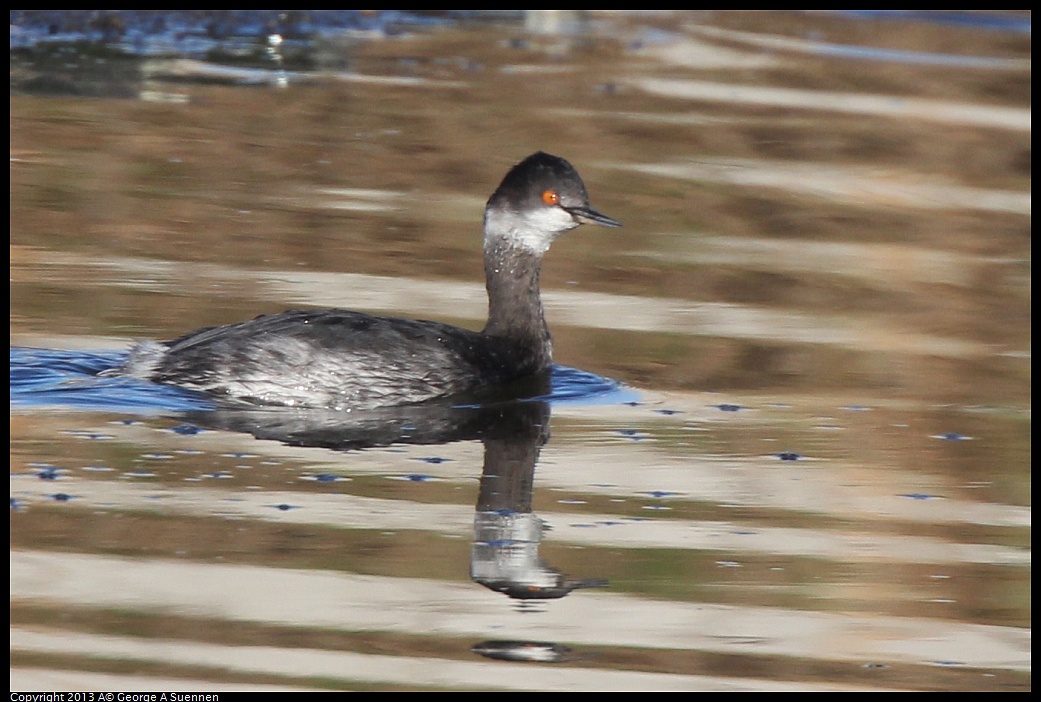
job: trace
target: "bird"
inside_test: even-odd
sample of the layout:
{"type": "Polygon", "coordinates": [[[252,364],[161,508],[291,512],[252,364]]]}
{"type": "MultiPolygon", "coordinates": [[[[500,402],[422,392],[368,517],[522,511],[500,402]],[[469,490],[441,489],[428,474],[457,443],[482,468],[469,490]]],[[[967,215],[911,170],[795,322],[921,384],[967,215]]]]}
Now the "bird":
{"type": "Polygon", "coordinates": [[[237,404],[351,411],[461,398],[548,373],[552,365],[552,341],[541,301],[539,278],[543,257],[556,237],[585,223],[617,228],[621,223],[592,208],[583,180],[568,160],[539,151],[512,166],[487,202],[484,213],[483,255],[488,301],[488,321],[481,332],[434,321],[398,318],[342,309],[293,310],[258,316],[252,320],[195,330],[169,342],[149,341],[138,343],[114,374],[182,387],[237,404]]]}

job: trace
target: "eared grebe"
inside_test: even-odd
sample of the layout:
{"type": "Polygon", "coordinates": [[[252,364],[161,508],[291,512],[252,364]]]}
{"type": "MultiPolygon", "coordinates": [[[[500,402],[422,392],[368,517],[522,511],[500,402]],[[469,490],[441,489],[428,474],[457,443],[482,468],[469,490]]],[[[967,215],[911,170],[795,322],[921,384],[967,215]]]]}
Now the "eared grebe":
{"type": "Polygon", "coordinates": [[[620,223],[591,209],[584,183],[575,169],[564,159],[538,151],[512,168],[487,203],[484,218],[484,258],[489,311],[485,330],[478,332],[431,321],[397,319],[344,310],[300,310],[260,316],[250,321],[201,329],[169,342],[145,342],[137,346],[118,373],[207,392],[254,404],[351,410],[416,403],[502,385],[545,372],[552,363],[551,337],[544,318],[539,288],[541,259],[556,236],[586,222],[616,227],[620,223]]]}

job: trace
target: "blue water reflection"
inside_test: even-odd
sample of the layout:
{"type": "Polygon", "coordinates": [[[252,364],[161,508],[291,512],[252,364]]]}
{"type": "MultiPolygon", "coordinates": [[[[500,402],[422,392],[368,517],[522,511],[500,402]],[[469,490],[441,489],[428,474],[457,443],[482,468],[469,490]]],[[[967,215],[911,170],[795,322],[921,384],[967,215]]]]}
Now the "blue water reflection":
{"type": "Polygon", "coordinates": [[[127,354],[121,351],[79,351],[10,347],[10,407],[60,407],[94,411],[119,411],[149,413],[176,411],[207,410],[213,407],[212,401],[202,395],[179,388],[151,383],[129,378],[97,376],[101,371],[118,366],[127,354]]]}

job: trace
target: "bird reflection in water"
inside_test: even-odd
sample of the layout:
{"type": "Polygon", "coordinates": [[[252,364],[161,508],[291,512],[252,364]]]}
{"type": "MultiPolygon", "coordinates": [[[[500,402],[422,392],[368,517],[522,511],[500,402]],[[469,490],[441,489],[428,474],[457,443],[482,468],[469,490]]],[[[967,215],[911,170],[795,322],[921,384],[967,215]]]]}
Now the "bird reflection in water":
{"type": "MultiPolygon", "coordinates": [[[[550,404],[542,400],[502,400],[482,397],[480,404],[425,404],[349,412],[329,410],[229,406],[211,411],[189,413],[188,420],[202,426],[251,434],[256,437],[296,446],[319,447],[343,451],[403,444],[431,445],[478,439],[484,445],[484,461],[474,522],[474,535],[470,567],[471,579],[485,587],[521,601],[559,599],[578,589],[607,586],[606,579],[572,579],[544,562],[538,555],[545,524],[531,509],[534,473],[541,448],[549,440],[550,404]]],[[[549,389],[549,377],[541,376],[531,381],[523,396],[543,397],[549,389]]]]}

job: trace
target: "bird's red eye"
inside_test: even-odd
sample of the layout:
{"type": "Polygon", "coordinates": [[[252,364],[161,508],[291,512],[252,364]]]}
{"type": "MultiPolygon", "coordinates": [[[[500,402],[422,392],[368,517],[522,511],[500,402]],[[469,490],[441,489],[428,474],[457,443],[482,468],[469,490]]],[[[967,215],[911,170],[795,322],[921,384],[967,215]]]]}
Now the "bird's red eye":
{"type": "Polygon", "coordinates": [[[547,190],[542,193],[542,200],[546,205],[555,206],[560,203],[560,198],[558,194],[555,190],[547,190]]]}

